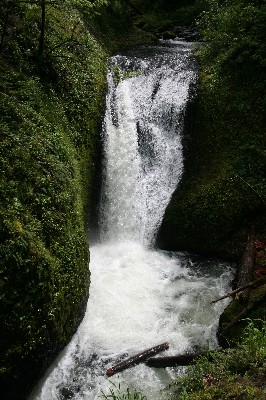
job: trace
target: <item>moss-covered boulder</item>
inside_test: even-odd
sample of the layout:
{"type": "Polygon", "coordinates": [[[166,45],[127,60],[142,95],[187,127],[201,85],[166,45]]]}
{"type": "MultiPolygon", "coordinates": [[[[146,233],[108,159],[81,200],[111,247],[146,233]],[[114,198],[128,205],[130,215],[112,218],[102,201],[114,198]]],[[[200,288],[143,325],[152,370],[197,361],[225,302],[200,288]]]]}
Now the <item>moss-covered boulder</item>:
{"type": "Polygon", "coordinates": [[[254,225],[258,231],[264,232],[266,195],[265,184],[265,166],[263,101],[254,92],[236,86],[229,79],[217,77],[201,72],[198,94],[188,115],[189,128],[183,137],[185,156],[185,171],[182,181],[174,193],[166,210],[158,238],[158,243],[161,248],[175,250],[184,249],[203,253],[217,255],[225,258],[238,259],[241,255],[250,226],[254,225]]]}
{"type": "Polygon", "coordinates": [[[16,103],[4,94],[1,99],[1,114],[2,118],[1,129],[2,138],[1,145],[1,168],[5,173],[1,180],[1,228],[0,232],[1,282],[1,364],[5,382],[4,389],[7,393],[25,380],[31,381],[31,377],[37,373],[31,364],[37,365],[45,357],[47,361],[65,344],[76,327],[85,307],[89,287],[88,250],[83,225],[83,215],[80,198],[79,172],[73,148],[69,143],[65,132],[48,123],[46,119],[27,105],[16,103]]]}

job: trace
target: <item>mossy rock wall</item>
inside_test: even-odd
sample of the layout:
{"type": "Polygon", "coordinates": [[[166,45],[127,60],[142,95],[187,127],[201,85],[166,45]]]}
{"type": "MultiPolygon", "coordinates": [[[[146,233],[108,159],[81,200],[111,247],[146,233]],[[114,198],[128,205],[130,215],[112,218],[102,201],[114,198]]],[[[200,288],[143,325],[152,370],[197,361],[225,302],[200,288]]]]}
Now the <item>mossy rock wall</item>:
{"type": "Polygon", "coordinates": [[[265,234],[264,222],[265,218],[265,136],[263,103],[259,97],[245,88],[236,88],[232,82],[225,77],[219,79],[201,71],[197,97],[189,110],[187,123],[189,127],[183,138],[185,157],[185,171],[182,181],[174,193],[165,213],[158,237],[158,245],[165,249],[178,250],[183,249],[208,254],[217,255],[223,258],[239,259],[243,250],[250,226],[254,224],[256,230],[265,234]]]}
{"type": "Polygon", "coordinates": [[[92,189],[98,155],[97,151],[105,94],[106,51],[87,30],[77,10],[61,7],[50,8],[47,15],[46,48],[41,57],[36,57],[39,33],[37,21],[39,17],[38,8],[25,6],[12,10],[17,15],[16,24],[12,25],[14,17],[10,20],[12,35],[6,38],[0,61],[1,74],[0,127],[1,136],[0,151],[1,178],[0,195],[0,223],[1,297],[0,358],[0,390],[2,399],[22,399],[74,333],[84,314],[89,291],[89,253],[85,225],[91,205],[92,189]]]}

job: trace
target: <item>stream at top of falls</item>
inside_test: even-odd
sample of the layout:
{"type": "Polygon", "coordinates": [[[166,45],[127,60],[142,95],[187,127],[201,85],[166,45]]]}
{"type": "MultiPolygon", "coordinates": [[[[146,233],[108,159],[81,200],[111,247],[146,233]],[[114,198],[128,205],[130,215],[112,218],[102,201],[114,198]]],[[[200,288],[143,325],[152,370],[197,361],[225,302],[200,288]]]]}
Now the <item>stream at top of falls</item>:
{"type": "Polygon", "coordinates": [[[216,260],[208,260],[188,253],[159,251],[153,248],[157,232],[167,205],[182,176],[183,168],[182,138],[186,108],[197,79],[197,70],[192,54],[191,44],[180,41],[169,41],[158,46],[140,49],[112,57],[109,62],[106,110],[102,133],[104,146],[103,179],[100,216],[101,236],[100,242],[90,247],[91,259],[90,263],[91,279],[90,295],[85,316],[72,340],[55,361],[30,395],[30,400],[94,400],[102,398],[101,391],[110,395],[109,388],[120,385],[122,389],[131,388],[142,392],[150,400],[159,400],[162,396],[159,392],[179,374],[179,368],[154,369],[141,364],[108,378],[105,371],[118,362],[149,348],[168,341],[171,348],[164,353],[170,355],[180,354],[201,348],[215,348],[217,344],[216,333],[219,316],[228,302],[228,299],[211,305],[210,301],[229,291],[234,272],[230,264],[216,260]]]}

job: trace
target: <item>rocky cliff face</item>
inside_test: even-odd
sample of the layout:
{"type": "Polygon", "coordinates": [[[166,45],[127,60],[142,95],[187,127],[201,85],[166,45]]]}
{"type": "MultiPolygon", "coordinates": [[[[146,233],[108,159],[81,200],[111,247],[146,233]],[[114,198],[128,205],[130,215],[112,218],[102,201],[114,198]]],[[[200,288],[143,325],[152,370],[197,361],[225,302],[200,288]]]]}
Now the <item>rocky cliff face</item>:
{"type": "Polygon", "coordinates": [[[20,7],[14,9],[8,19],[11,29],[5,40],[1,55],[1,142],[0,146],[1,168],[1,244],[1,398],[11,399],[24,398],[24,394],[73,334],[85,311],[89,286],[89,254],[85,228],[85,210],[90,209],[90,196],[96,161],[96,144],[100,128],[105,88],[105,52],[84,26],[77,11],[64,9],[50,9],[47,26],[46,49],[41,58],[35,58],[38,34],[35,22],[38,18],[38,10],[20,7]]]}

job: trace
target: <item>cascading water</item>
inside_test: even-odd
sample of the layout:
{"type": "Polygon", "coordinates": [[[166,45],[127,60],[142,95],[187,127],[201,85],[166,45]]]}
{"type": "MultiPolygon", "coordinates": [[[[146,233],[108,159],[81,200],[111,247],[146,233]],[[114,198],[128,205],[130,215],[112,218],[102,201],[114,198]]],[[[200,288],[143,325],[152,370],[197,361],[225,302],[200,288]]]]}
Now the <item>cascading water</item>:
{"type": "Polygon", "coordinates": [[[128,356],[166,341],[170,343],[169,355],[182,353],[196,347],[208,346],[215,347],[218,318],[227,301],[210,306],[210,301],[228,290],[233,273],[232,268],[223,262],[203,260],[187,254],[155,251],[152,246],[166,206],[182,174],[183,164],[181,143],[186,105],[196,78],[196,71],[189,44],[176,42],[158,47],[139,50],[137,56],[128,55],[112,57],[108,77],[109,88],[103,133],[104,143],[104,177],[101,214],[102,242],[91,247],[91,282],[90,297],[85,317],[73,339],[51,367],[44,378],[35,389],[30,398],[36,400],[61,400],[65,399],[86,400],[101,399],[101,390],[107,393],[112,383],[141,390],[149,400],[160,400],[159,390],[166,386],[177,373],[175,369],[156,370],[140,365],[111,378],[111,383],[105,374],[107,368],[128,356]]]}
{"type": "Polygon", "coordinates": [[[149,56],[144,49],[142,57],[117,56],[112,58],[110,62],[110,70],[108,74],[109,90],[107,98],[107,109],[105,119],[105,173],[104,196],[102,215],[103,239],[108,240],[132,239],[144,244],[152,244],[169,199],[181,176],[183,168],[181,137],[183,131],[184,115],[191,88],[195,84],[196,72],[187,47],[183,47],[178,53],[176,49],[168,48],[157,49],[156,55],[149,56]],[[130,74],[132,78],[125,78],[130,74]]]}

